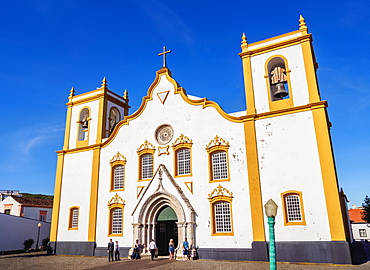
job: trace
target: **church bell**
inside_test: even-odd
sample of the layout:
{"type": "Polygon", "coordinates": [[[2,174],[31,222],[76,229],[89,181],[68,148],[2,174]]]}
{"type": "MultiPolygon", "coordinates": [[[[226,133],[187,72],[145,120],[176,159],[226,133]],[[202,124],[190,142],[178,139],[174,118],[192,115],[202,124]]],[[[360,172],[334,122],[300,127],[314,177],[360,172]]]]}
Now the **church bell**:
{"type": "Polygon", "coordinates": [[[280,99],[284,98],[284,97],[288,96],[288,93],[285,89],[284,83],[280,83],[282,82],[276,84],[276,90],[274,94],[274,97],[280,99]]]}
{"type": "Polygon", "coordinates": [[[82,123],[82,128],[86,129],[87,127],[88,129],[88,120],[84,120],[82,123]]]}

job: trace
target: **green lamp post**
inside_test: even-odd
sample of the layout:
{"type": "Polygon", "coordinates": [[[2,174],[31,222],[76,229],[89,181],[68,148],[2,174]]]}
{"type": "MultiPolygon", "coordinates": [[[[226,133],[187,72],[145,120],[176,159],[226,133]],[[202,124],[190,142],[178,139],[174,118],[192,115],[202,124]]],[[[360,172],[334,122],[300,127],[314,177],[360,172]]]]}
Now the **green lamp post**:
{"type": "Polygon", "coordinates": [[[275,221],[275,217],[277,213],[277,209],[278,207],[275,202],[271,199],[264,205],[265,209],[265,213],[268,219],[269,229],[269,252],[270,270],[276,270],[276,258],[275,239],[275,232],[274,227],[275,221]]]}

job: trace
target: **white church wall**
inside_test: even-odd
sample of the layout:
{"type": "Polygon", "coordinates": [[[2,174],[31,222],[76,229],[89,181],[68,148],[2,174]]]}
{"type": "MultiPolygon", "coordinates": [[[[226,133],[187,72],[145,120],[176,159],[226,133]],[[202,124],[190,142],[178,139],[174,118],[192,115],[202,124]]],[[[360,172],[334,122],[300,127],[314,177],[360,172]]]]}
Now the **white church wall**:
{"type": "Polygon", "coordinates": [[[252,74],[255,99],[255,105],[257,113],[261,113],[269,111],[269,101],[267,85],[265,76],[266,74],[265,67],[268,59],[273,56],[284,56],[287,60],[288,67],[291,71],[290,76],[291,85],[289,90],[292,94],[295,107],[296,106],[305,105],[309,103],[308,94],[307,82],[301,46],[299,44],[285,48],[279,49],[269,52],[254,56],[251,59],[252,74]]]}
{"type": "Polygon", "coordinates": [[[85,152],[80,152],[65,156],[64,164],[63,181],[61,192],[61,198],[63,198],[60,203],[59,221],[58,228],[58,241],[87,241],[87,235],[89,216],[91,182],[92,151],[87,151],[85,152]],[[69,226],[69,211],[72,206],[79,206],[79,211],[78,230],[68,230],[69,226]]]}
{"type": "MultiPolygon", "coordinates": [[[[248,193],[249,193],[245,160],[244,128],[242,123],[234,123],[224,119],[212,106],[202,110],[202,106],[196,106],[186,103],[179,94],[173,94],[173,85],[163,78],[153,92],[153,100],[148,102],[144,112],[137,118],[130,121],[128,125],[123,125],[114,140],[107,146],[102,149],[99,188],[98,218],[105,222],[98,222],[97,232],[104,232],[97,235],[98,246],[105,246],[107,242],[108,223],[104,221],[108,216],[108,210],[107,203],[116,193],[122,197],[126,203],[124,210],[124,234],[122,238],[116,237],[121,244],[131,246],[133,242],[132,235],[132,219],[131,214],[136,203],[137,186],[147,186],[149,181],[138,181],[138,157],[136,150],[146,139],[158,148],[159,146],[155,139],[155,131],[161,124],[169,124],[173,127],[174,135],[170,145],[182,134],[193,140],[192,150],[192,177],[180,177],[175,179],[199,215],[196,217],[197,229],[197,244],[206,247],[221,245],[225,247],[250,247],[251,240],[251,226],[248,193]],[[235,236],[211,236],[211,229],[209,225],[210,208],[208,195],[220,184],[234,194],[233,205],[234,228],[235,236]],[[228,152],[229,164],[230,182],[221,182],[209,183],[208,156],[205,147],[217,134],[231,144],[228,152]],[[110,169],[109,161],[118,151],[127,158],[125,191],[110,192],[110,169]],[[172,89],[163,106],[155,93],[172,89]],[[194,195],[189,191],[183,182],[193,181],[194,189],[194,195]],[[243,236],[243,241],[238,240],[243,236]]],[[[174,176],[174,153],[171,146],[168,155],[164,154],[159,157],[157,149],[154,155],[154,171],[158,168],[159,164],[164,164],[170,173],[174,176]]]]}
{"type": "MultiPolygon", "coordinates": [[[[323,186],[314,128],[311,111],[307,111],[278,117],[264,119],[256,122],[256,129],[261,181],[262,199],[264,205],[271,197],[279,206],[276,218],[276,241],[308,241],[331,240],[327,216],[325,197],[323,186]],[[302,192],[303,206],[306,221],[306,225],[296,225],[284,226],[283,207],[281,193],[292,190],[302,192]]],[[[265,226],[266,235],[268,235],[268,225],[265,226]]]]}

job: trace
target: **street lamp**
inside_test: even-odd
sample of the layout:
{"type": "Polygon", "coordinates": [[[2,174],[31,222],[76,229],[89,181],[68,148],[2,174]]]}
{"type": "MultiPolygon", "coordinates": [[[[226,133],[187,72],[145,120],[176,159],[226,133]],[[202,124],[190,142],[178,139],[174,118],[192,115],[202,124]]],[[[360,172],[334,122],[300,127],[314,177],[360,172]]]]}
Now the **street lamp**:
{"type": "Polygon", "coordinates": [[[40,223],[38,223],[38,232],[36,246],[36,250],[38,248],[38,244],[39,240],[40,231],[42,224],[40,223]]]}
{"type": "Polygon", "coordinates": [[[275,202],[271,199],[264,205],[265,209],[265,213],[268,219],[269,229],[269,252],[270,270],[275,270],[276,268],[276,258],[275,239],[275,230],[274,232],[275,217],[277,213],[277,209],[278,207],[275,202]]]}

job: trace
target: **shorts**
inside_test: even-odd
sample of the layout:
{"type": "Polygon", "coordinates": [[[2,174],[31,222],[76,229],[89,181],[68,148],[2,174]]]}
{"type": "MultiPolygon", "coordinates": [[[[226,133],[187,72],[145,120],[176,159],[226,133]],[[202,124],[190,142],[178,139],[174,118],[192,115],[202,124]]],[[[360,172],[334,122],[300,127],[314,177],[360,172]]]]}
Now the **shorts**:
{"type": "Polygon", "coordinates": [[[186,249],[183,250],[183,255],[188,255],[188,250],[186,249]]]}
{"type": "Polygon", "coordinates": [[[174,247],[169,247],[169,252],[174,252],[174,247]]]}

